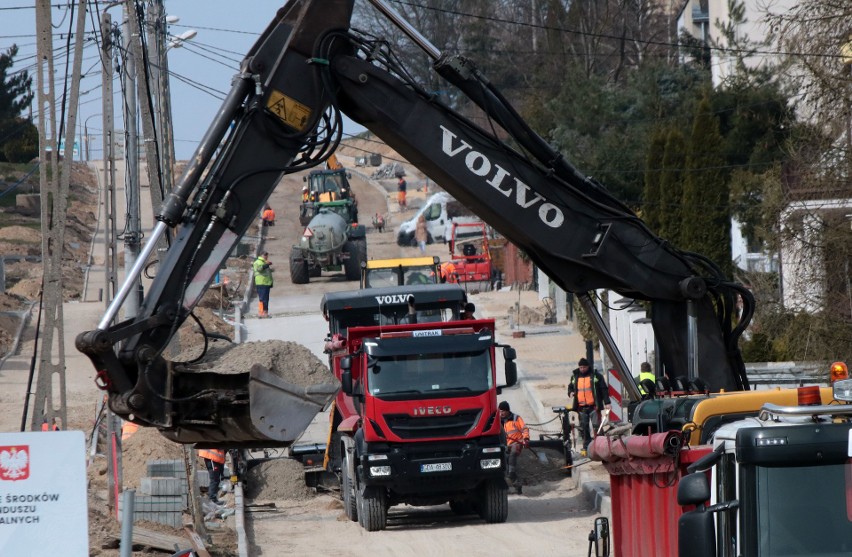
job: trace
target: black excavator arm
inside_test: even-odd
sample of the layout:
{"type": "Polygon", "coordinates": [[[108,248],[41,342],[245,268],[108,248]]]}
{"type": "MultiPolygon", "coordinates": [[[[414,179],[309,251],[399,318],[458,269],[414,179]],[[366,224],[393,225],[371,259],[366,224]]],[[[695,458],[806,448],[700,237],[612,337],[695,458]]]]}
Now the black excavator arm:
{"type": "Polygon", "coordinates": [[[630,299],[649,301],[661,360],[670,376],[686,376],[692,364],[695,375],[713,389],[740,390],[749,388],[737,340],[751,318],[754,300],[747,289],[726,279],[716,265],[701,255],[682,252],[655,235],[630,209],[613,197],[601,185],[581,174],[540,138],[467,58],[442,55],[379,0],[371,0],[433,58],[435,71],[459,89],[481,109],[491,125],[488,131],[444,105],[414,82],[381,40],[352,32],[348,33],[354,49],[333,55],[322,52],[323,44],[334,45],[334,33],[320,43],[319,57],[327,58],[337,106],[348,116],[370,130],[531,257],[535,264],[563,289],[584,296],[596,289],[611,289],[630,299]],[[504,130],[518,148],[496,137],[497,129],[504,130]]]}
{"type": "Polygon", "coordinates": [[[341,136],[340,111],[369,129],[520,248],[563,289],[583,295],[604,287],[634,299],[650,301],[661,361],[671,374],[685,373],[689,363],[688,336],[697,337],[698,375],[713,388],[735,390],[747,387],[737,340],[750,318],[751,297],[746,289],[727,281],[713,264],[699,255],[682,253],[653,234],[632,211],[565,161],[536,134],[466,58],[443,56],[380,0],[369,0],[413,37],[434,60],[434,70],[474,101],[494,125],[488,132],[441,103],[411,80],[381,39],[349,29],[354,0],[293,0],[283,7],[245,59],[231,91],[176,188],[164,204],[151,245],[171,227],[178,231],[136,318],[113,324],[125,286],[96,330],[81,334],[76,344],[94,363],[115,412],[142,424],[155,426],[174,441],[245,445],[289,444],[329,396],[295,391],[291,385],[271,385],[266,374],[247,369],[228,374],[182,373],[163,360],[163,351],[283,175],[320,164],[330,156],[341,136]],[[738,295],[744,308],[738,321],[735,315],[738,295]],[[496,136],[499,127],[515,146],[496,136]]]}

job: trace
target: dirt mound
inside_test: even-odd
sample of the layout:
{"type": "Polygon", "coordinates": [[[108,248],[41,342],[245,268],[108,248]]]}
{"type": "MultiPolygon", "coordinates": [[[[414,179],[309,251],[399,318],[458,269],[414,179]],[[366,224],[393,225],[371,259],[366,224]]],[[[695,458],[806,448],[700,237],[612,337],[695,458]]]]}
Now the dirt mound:
{"type": "Polygon", "coordinates": [[[0,293],[0,311],[17,311],[23,309],[26,302],[14,294],[6,293],[0,293]]]}
{"type": "Polygon", "coordinates": [[[251,468],[246,475],[246,497],[253,499],[261,497],[265,500],[306,500],[314,497],[313,491],[305,485],[303,464],[293,459],[287,458],[282,458],[265,461],[251,468]]]}
{"type": "Polygon", "coordinates": [[[312,386],[337,381],[326,365],[307,348],[297,343],[280,340],[252,342],[237,345],[217,346],[208,351],[203,360],[197,364],[187,365],[187,370],[210,371],[223,374],[247,372],[255,364],[260,364],[286,381],[303,386],[312,386]]]}
{"type": "Polygon", "coordinates": [[[544,323],[545,315],[544,309],[531,308],[527,306],[520,306],[520,311],[516,311],[514,307],[509,308],[509,314],[514,317],[516,323],[521,324],[540,324],[544,323]]]}
{"type": "Polygon", "coordinates": [[[524,487],[531,486],[537,486],[548,482],[562,480],[567,474],[564,456],[561,452],[549,449],[537,448],[522,451],[518,461],[520,481],[524,487]]]}
{"type": "Polygon", "coordinates": [[[34,278],[28,278],[19,281],[7,291],[17,296],[30,300],[37,300],[41,289],[41,280],[34,278]]]}
{"type": "Polygon", "coordinates": [[[141,478],[148,476],[147,469],[147,463],[151,460],[183,460],[183,446],[167,439],[161,435],[155,427],[141,427],[122,443],[122,465],[124,484],[124,488],[137,488],[141,478]]]}
{"type": "Polygon", "coordinates": [[[0,228],[0,241],[9,241],[20,244],[27,243],[40,244],[41,240],[41,234],[38,230],[28,227],[16,225],[0,228]]]}

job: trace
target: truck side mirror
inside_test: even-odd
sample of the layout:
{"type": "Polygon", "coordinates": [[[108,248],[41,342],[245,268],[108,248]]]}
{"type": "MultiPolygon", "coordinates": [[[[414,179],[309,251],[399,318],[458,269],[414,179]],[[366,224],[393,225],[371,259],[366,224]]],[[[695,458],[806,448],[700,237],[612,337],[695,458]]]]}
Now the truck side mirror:
{"type": "Polygon", "coordinates": [[[305,176],[303,176],[303,182],[307,182],[307,177],[305,176]]]}
{"type": "Polygon", "coordinates": [[[506,387],[514,386],[517,382],[517,363],[513,360],[507,360],[505,363],[505,369],[506,387]]]}
{"type": "Polygon", "coordinates": [[[596,557],[610,557],[609,528],[609,523],[607,517],[597,517],[594,522],[594,528],[590,534],[590,544],[594,543],[595,553],[596,557]]]}
{"type": "Polygon", "coordinates": [[[505,346],[503,349],[503,355],[504,359],[508,361],[512,361],[517,358],[516,351],[513,347],[505,346]]]}
{"type": "Polygon", "coordinates": [[[712,557],[716,555],[716,538],[713,512],[703,505],[710,498],[710,488],[708,479],[704,472],[696,472],[683,477],[678,485],[677,498],[678,505],[697,505],[696,509],[685,513],[678,519],[678,554],[699,557],[712,557]]]}
{"type": "Polygon", "coordinates": [[[709,482],[706,475],[702,472],[688,474],[683,477],[679,483],[677,491],[677,503],[682,506],[689,505],[699,505],[707,502],[710,498],[710,491],[709,482]]]}
{"type": "Polygon", "coordinates": [[[347,395],[352,395],[353,391],[353,386],[351,374],[351,356],[345,356],[340,359],[339,364],[341,371],[341,390],[347,395]]]}

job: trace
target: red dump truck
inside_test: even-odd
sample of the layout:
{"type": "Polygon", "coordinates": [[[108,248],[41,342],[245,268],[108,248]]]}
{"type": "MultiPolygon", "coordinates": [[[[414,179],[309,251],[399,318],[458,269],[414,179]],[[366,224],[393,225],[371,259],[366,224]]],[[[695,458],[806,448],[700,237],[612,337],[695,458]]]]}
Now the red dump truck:
{"type": "Polygon", "coordinates": [[[327,345],[331,367],[343,386],[334,403],[324,468],[338,476],[346,514],[369,531],[385,529],[389,507],[399,504],[432,505],[448,503],[459,514],[476,513],[489,523],[505,522],[508,510],[508,489],[504,478],[506,449],[496,401],[502,387],[516,383],[515,349],[496,342],[494,320],[459,320],[458,308],[464,299],[464,291],[456,284],[382,288],[326,294],[322,310],[329,320],[330,332],[327,345]],[[506,371],[498,373],[497,348],[501,348],[506,371]],[[505,385],[497,384],[505,373],[505,385]]]}

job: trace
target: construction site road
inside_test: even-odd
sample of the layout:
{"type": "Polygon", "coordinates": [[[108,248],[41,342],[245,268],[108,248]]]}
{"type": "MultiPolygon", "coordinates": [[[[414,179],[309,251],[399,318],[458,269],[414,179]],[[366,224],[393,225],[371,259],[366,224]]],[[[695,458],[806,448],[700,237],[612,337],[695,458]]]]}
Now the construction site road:
{"type": "MultiPolygon", "coordinates": [[[[248,506],[246,520],[251,555],[275,556],[314,552],[321,547],[324,554],[358,557],[447,555],[488,556],[511,554],[519,556],[566,555],[587,555],[588,536],[601,503],[596,491],[607,483],[606,475],[598,463],[583,464],[570,478],[558,464],[540,462],[520,472],[525,484],[522,495],[510,494],[508,523],[487,525],[477,515],[457,516],[447,505],[428,507],[395,506],[390,509],[387,530],[369,533],[347,518],[337,492],[322,494],[309,500],[274,500],[274,509],[266,507],[255,512],[248,506]]],[[[544,326],[535,322],[524,325],[530,334],[514,340],[511,327],[519,327],[520,318],[508,318],[511,308],[524,308],[533,316],[542,305],[535,292],[509,290],[471,295],[480,317],[494,317],[499,339],[516,347],[521,377],[519,386],[504,390],[501,397],[531,425],[532,437],[560,429],[550,406],[565,404],[568,372],[584,350],[583,340],[566,324],[544,326]]],[[[277,225],[269,230],[263,249],[270,252],[275,277],[268,318],[258,318],[254,299],[244,322],[248,342],[281,338],[302,344],[325,361],[322,351],[327,325],[319,310],[323,293],[358,288],[357,283],[344,280],[343,273],[324,273],[303,286],[290,284],[287,254],[302,232],[297,213],[301,178],[296,175],[286,178],[268,201],[278,214],[277,225]]],[[[395,181],[371,181],[353,172],[352,185],[358,200],[361,219],[376,213],[387,214],[391,223],[383,233],[369,226],[367,238],[369,259],[420,255],[420,249],[396,246],[394,228],[412,215],[428,192],[409,191],[409,208],[401,212],[394,199],[395,181]]],[[[328,413],[319,414],[298,442],[303,443],[326,443],[328,431],[328,413]]],[[[430,244],[425,254],[448,258],[448,248],[445,244],[430,244]]],[[[537,455],[527,454],[525,462],[535,462],[537,455]]]]}

